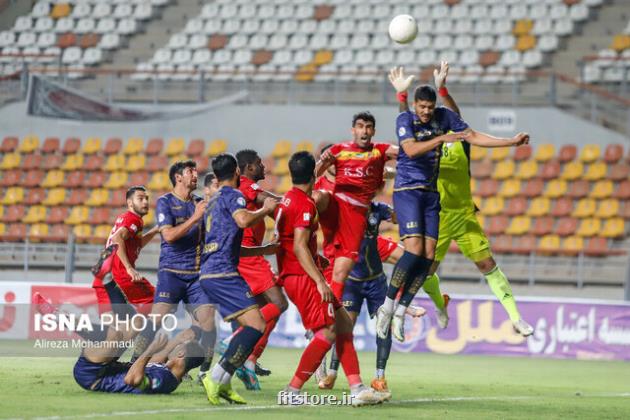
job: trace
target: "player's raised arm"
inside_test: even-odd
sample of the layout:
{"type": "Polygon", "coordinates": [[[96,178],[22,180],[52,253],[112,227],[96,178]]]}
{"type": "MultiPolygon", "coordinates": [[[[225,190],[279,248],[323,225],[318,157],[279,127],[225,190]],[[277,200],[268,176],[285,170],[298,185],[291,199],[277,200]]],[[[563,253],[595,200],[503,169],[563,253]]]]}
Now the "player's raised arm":
{"type": "Polygon", "coordinates": [[[332,152],[330,147],[324,151],[320,157],[320,159],[316,162],[315,173],[316,178],[322,176],[326,170],[335,162],[335,156],[332,152]]]}
{"type": "Polygon", "coordinates": [[[500,138],[492,136],[488,134],[471,129],[464,131],[470,133],[464,138],[470,143],[477,146],[490,148],[495,147],[504,147],[525,145],[529,143],[530,137],[528,133],[521,132],[511,138],[500,138]]]}
{"type": "Polygon", "coordinates": [[[254,225],[263,219],[265,216],[273,214],[274,211],[278,204],[278,201],[274,198],[269,197],[264,200],[263,207],[258,210],[254,211],[250,211],[243,208],[235,211],[232,215],[238,227],[243,229],[254,225]]]}
{"type": "Polygon", "coordinates": [[[451,143],[464,140],[468,140],[468,133],[464,132],[459,133],[451,133],[442,135],[434,138],[428,141],[418,142],[411,138],[405,139],[401,142],[401,146],[409,158],[415,158],[423,155],[445,143],[451,143]]]}
{"type": "Polygon", "coordinates": [[[167,337],[163,334],[159,334],[152,342],[141,356],[137,358],[125,376],[124,380],[126,384],[137,388],[146,389],[149,385],[150,387],[149,380],[145,375],[145,369],[150,360],[153,355],[163,349],[167,345],[168,341],[167,337]]]}
{"type": "Polygon", "coordinates": [[[308,275],[316,284],[319,292],[324,302],[333,302],[333,294],[324,277],[317,267],[308,246],[311,235],[311,231],[309,229],[301,227],[294,228],[294,238],[293,251],[298,261],[304,270],[308,275]]]}
{"type": "Polygon", "coordinates": [[[449,93],[446,87],[446,78],[447,78],[449,69],[448,62],[442,60],[439,70],[434,68],[434,83],[439,95],[442,99],[444,106],[448,108],[457,114],[461,116],[460,110],[452,97],[449,93]]]}
{"type": "Polygon", "coordinates": [[[403,67],[395,67],[390,70],[388,77],[390,82],[396,91],[399,105],[399,111],[404,112],[409,109],[408,104],[408,95],[407,91],[415,76],[405,76],[403,67]]]}

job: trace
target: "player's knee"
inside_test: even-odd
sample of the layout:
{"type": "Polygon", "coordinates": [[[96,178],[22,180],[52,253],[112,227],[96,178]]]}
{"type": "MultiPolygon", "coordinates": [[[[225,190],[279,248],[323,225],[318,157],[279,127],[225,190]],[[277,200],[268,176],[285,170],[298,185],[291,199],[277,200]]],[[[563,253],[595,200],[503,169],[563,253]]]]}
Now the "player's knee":
{"type": "Polygon", "coordinates": [[[477,262],[476,263],[477,266],[481,273],[487,273],[496,267],[496,263],[494,259],[490,257],[477,262]]]}
{"type": "Polygon", "coordinates": [[[330,342],[334,342],[336,339],[337,333],[337,329],[335,325],[333,324],[334,325],[327,326],[317,331],[319,332],[316,333],[321,333],[326,340],[330,342]]]}
{"type": "Polygon", "coordinates": [[[285,296],[280,296],[282,297],[273,303],[277,306],[281,313],[285,312],[288,308],[288,303],[286,298],[283,297],[285,296]]]}

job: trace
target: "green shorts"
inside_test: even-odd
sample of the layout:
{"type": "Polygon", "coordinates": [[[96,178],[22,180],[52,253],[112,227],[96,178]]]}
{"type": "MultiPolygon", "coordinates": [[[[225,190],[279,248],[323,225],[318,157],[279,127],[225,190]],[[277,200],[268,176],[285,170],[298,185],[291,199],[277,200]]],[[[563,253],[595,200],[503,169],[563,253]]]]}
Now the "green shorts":
{"type": "Polygon", "coordinates": [[[473,211],[467,212],[447,212],[440,212],[439,237],[436,247],[435,256],[435,261],[442,261],[447,253],[450,244],[452,240],[456,241],[462,254],[474,262],[477,262],[492,256],[490,249],[489,241],[477,219],[473,211]]]}

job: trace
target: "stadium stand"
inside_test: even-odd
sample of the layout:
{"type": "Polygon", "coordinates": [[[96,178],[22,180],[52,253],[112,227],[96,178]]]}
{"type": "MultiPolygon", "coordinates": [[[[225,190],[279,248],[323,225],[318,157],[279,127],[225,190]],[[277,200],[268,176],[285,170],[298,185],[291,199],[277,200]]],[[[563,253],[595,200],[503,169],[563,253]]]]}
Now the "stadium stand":
{"type": "Polygon", "coordinates": [[[608,48],[598,51],[595,58],[585,65],[583,77],[585,82],[592,83],[618,83],[630,81],[630,20],[629,20],[621,33],[614,35],[608,48]]]}

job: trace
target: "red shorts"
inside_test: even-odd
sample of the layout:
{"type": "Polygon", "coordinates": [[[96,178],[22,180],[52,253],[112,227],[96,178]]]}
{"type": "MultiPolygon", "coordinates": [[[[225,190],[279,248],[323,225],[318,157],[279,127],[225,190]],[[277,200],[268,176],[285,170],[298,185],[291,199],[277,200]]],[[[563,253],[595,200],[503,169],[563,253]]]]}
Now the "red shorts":
{"type": "MultiPolygon", "coordinates": [[[[113,277],[125,297],[128,303],[132,304],[138,312],[146,315],[150,313],[155,293],[155,288],[145,277],[139,282],[132,282],[129,277],[119,278],[113,277]]],[[[99,311],[102,313],[111,310],[111,303],[107,292],[101,282],[97,282],[95,278],[93,286],[97,296],[97,301],[99,305],[99,311]]]]}
{"type": "Polygon", "coordinates": [[[321,296],[318,291],[315,282],[307,275],[291,275],[283,278],[283,282],[285,291],[290,300],[295,304],[300,314],[304,328],[308,330],[316,331],[324,327],[335,324],[335,311],[342,306],[336,299],[333,303],[322,302],[321,296]]]}
{"type": "Polygon", "coordinates": [[[334,236],[335,258],[344,257],[352,259],[356,262],[358,260],[361,243],[364,237],[367,224],[367,215],[368,207],[361,207],[347,202],[337,198],[338,214],[338,226],[334,236]]]}
{"type": "Polygon", "coordinates": [[[273,272],[270,263],[262,256],[254,256],[250,257],[241,257],[239,261],[238,270],[240,274],[247,283],[254,297],[261,294],[276,285],[276,276],[273,272]]]}
{"type": "Polygon", "coordinates": [[[390,255],[398,248],[398,244],[390,239],[379,235],[377,238],[377,247],[380,259],[384,263],[390,255]]]}

